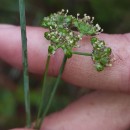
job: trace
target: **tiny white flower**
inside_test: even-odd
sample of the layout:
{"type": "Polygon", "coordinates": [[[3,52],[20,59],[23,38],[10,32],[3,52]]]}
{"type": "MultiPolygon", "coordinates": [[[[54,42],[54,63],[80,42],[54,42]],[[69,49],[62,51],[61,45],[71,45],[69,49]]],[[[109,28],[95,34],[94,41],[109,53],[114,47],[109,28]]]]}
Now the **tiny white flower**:
{"type": "Polygon", "coordinates": [[[62,9],[61,12],[64,12],[66,10],[62,9]]]}
{"type": "Polygon", "coordinates": [[[77,13],[77,17],[78,16],[81,14],[77,13]]]}
{"type": "Polygon", "coordinates": [[[81,15],[78,13],[77,13],[77,19],[78,21],[78,17],[81,15]]]}
{"type": "Polygon", "coordinates": [[[95,28],[96,26],[97,30],[98,32],[101,28],[98,23],[97,25],[96,23],[95,28]]]}
{"type": "Polygon", "coordinates": [[[106,64],[107,67],[112,67],[112,64],[106,64]]]}

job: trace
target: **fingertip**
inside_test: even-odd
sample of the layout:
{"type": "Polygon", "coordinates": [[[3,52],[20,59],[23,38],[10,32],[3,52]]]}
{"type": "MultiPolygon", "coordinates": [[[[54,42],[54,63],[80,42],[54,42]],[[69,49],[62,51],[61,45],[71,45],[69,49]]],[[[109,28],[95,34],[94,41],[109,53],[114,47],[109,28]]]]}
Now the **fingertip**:
{"type": "MultiPolygon", "coordinates": [[[[77,86],[86,87],[96,89],[108,90],[121,91],[130,91],[130,77],[129,79],[130,71],[130,62],[128,59],[130,56],[130,41],[130,34],[122,35],[116,35],[102,34],[98,36],[98,37],[103,40],[107,43],[107,46],[111,47],[114,55],[117,60],[114,62],[112,67],[110,67],[106,68],[103,72],[97,72],[94,67],[91,57],[80,56],[74,55],[71,59],[67,60],[67,62],[62,78],[66,81],[77,86]]],[[[27,27],[28,50],[28,57],[29,71],[33,73],[39,74],[43,74],[45,67],[47,56],[47,52],[49,43],[50,42],[45,39],[43,35],[46,30],[42,28],[38,27],[27,27]]],[[[22,68],[22,49],[21,40],[20,27],[7,25],[0,25],[1,29],[2,27],[4,28],[0,30],[0,58],[12,65],[18,68],[22,68]],[[9,27],[10,29],[7,28],[9,27]]],[[[63,55],[63,54],[59,49],[56,54],[51,57],[51,61],[49,67],[49,74],[53,76],[57,76],[62,61],[63,55]]],[[[80,40],[81,47],[76,50],[77,51],[87,52],[91,52],[92,48],[90,44],[87,43],[89,43],[89,39],[90,38],[86,37],[81,41],[80,40]]]]}

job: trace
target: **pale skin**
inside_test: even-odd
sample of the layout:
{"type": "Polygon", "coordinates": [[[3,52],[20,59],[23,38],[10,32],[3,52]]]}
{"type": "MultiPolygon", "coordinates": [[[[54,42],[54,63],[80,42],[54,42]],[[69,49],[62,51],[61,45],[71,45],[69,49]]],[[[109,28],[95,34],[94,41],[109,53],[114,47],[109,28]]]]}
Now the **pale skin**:
{"type": "MultiPolygon", "coordinates": [[[[79,56],[75,55],[70,59],[68,60],[63,74],[62,79],[69,83],[73,84],[80,87],[92,88],[98,91],[96,91],[84,96],[79,99],[71,104],[61,111],[52,114],[47,117],[42,125],[41,130],[130,130],[130,68],[130,34],[122,34],[124,35],[118,34],[119,35],[100,34],[98,37],[106,42],[108,46],[112,48],[115,60],[112,67],[108,67],[102,72],[97,72],[93,66],[93,63],[90,57],[79,56]]],[[[47,49],[49,42],[43,37],[43,33],[47,30],[39,27],[27,27],[28,50],[29,70],[30,72],[38,74],[43,74],[45,68],[45,64],[47,56],[47,49]]],[[[20,28],[15,26],[7,25],[0,25],[0,59],[5,61],[10,64],[20,69],[22,68],[21,41],[20,28]]],[[[61,64],[63,56],[62,50],[58,50],[58,52],[51,58],[51,62],[49,68],[49,75],[57,76],[59,68],[61,64]]],[[[82,41],[80,41],[81,48],[74,50],[76,51],[91,52],[92,46],[88,43],[90,39],[85,37],[82,41]]],[[[28,130],[30,129],[24,128],[17,128],[13,130],[28,130]]]]}

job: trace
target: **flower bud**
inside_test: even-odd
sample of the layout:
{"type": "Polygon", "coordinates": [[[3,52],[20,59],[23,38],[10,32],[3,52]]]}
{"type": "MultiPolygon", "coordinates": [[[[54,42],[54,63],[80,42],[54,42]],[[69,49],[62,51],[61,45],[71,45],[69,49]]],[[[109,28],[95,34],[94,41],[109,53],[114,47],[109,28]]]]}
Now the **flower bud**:
{"type": "Polygon", "coordinates": [[[101,71],[105,68],[99,63],[96,63],[95,66],[97,71],[101,71]]]}

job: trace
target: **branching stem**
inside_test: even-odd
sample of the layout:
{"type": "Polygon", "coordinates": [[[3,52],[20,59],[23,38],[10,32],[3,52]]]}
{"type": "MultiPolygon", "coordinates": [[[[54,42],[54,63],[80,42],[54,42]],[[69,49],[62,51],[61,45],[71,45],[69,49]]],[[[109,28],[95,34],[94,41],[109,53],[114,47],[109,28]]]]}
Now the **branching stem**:
{"type": "Polygon", "coordinates": [[[46,91],[46,80],[48,72],[49,65],[50,59],[50,55],[48,55],[46,64],[45,71],[43,78],[42,89],[42,95],[40,103],[40,106],[38,112],[36,123],[35,128],[38,129],[39,127],[39,121],[41,117],[43,111],[43,107],[44,101],[43,103],[44,98],[43,100],[44,96],[44,95],[46,91]]]}
{"type": "Polygon", "coordinates": [[[51,93],[49,100],[45,109],[42,115],[41,114],[41,119],[39,119],[38,123],[37,123],[35,128],[39,130],[42,122],[43,122],[44,119],[49,109],[51,104],[56,91],[61,78],[62,74],[64,70],[65,64],[67,60],[67,58],[68,57],[64,56],[61,67],[60,68],[59,73],[54,86],[51,93]]]}

